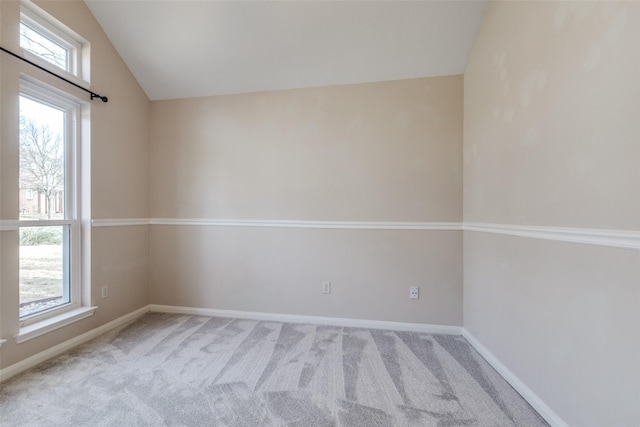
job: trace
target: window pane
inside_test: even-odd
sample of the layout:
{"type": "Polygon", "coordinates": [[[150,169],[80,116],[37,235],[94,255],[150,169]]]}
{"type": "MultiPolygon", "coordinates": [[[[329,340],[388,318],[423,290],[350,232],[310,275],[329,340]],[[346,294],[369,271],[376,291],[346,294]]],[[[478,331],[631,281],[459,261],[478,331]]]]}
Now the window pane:
{"type": "Polygon", "coordinates": [[[20,97],[20,187],[19,191],[20,213],[20,220],[57,219],[64,219],[65,205],[65,147],[64,138],[65,112],[25,97],[20,97]]]}
{"type": "Polygon", "coordinates": [[[20,46],[25,49],[34,54],[60,68],[69,71],[68,62],[68,57],[69,53],[67,49],[51,40],[23,23],[20,24],[20,46]]]}
{"type": "Polygon", "coordinates": [[[20,318],[70,302],[69,275],[67,269],[69,230],[69,226],[47,226],[45,227],[20,227],[19,272],[20,290],[19,294],[20,308],[20,318]]]}

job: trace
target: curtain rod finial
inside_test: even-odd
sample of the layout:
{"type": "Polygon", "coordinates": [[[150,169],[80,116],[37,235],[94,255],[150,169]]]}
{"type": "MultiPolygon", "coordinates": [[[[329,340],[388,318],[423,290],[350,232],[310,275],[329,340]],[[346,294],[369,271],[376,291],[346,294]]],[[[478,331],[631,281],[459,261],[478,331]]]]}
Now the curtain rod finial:
{"type": "Polygon", "coordinates": [[[107,103],[108,102],[108,98],[106,96],[102,96],[95,93],[91,93],[91,100],[98,98],[105,103],[107,103]]]}

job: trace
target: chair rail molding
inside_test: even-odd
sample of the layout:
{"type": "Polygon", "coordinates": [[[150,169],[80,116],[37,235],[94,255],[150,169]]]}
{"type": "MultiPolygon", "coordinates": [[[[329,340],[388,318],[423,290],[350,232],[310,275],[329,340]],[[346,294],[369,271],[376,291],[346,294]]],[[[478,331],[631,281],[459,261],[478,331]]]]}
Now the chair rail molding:
{"type": "MultiPolygon", "coordinates": [[[[621,230],[590,228],[577,228],[569,227],[469,222],[413,222],[391,221],[330,221],[294,220],[227,219],[205,218],[125,218],[123,219],[92,219],[92,227],[114,227],[147,225],[170,226],[203,226],[226,227],[261,227],[284,228],[319,229],[389,230],[463,231],[469,231],[574,243],[595,245],[640,250],[640,230],[621,230]]],[[[5,231],[16,230],[18,226],[18,221],[1,221],[0,230],[5,231]]]]}
{"type": "Polygon", "coordinates": [[[596,245],[632,249],[640,250],[640,231],[632,230],[613,230],[607,229],[542,226],[516,225],[468,222],[464,223],[463,230],[470,231],[497,234],[565,242],[596,245]]]}
{"type": "Polygon", "coordinates": [[[146,218],[124,218],[122,219],[93,219],[91,222],[93,227],[112,227],[131,226],[150,225],[150,219],[146,218]]]}
{"type": "Polygon", "coordinates": [[[463,225],[459,222],[396,222],[374,221],[322,221],[300,220],[263,220],[245,219],[241,220],[233,219],[184,219],[162,218],[154,218],[150,220],[152,225],[208,226],[260,227],[293,228],[345,229],[371,229],[394,230],[428,230],[461,231],[463,225]]]}

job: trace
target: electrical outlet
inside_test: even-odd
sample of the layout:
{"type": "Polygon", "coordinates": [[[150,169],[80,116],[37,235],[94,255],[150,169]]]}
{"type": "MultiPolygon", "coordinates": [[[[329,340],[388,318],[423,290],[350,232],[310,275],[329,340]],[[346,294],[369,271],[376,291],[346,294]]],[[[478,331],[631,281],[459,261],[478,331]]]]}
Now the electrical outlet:
{"type": "Polygon", "coordinates": [[[411,286],[410,289],[409,295],[410,299],[419,299],[419,287],[415,286],[411,286]]]}
{"type": "Polygon", "coordinates": [[[101,298],[104,299],[108,297],[108,286],[103,286],[101,289],[101,298]]]}
{"type": "Polygon", "coordinates": [[[322,282],[322,293],[325,294],[330,294],[331,292],[331,282],[329,281],[326,281],[322,282]]]}

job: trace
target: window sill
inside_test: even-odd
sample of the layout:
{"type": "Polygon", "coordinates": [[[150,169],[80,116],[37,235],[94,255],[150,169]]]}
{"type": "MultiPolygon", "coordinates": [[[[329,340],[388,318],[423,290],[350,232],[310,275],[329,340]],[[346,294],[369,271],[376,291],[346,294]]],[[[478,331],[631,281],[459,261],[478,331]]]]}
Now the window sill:
{"type": "Polygon", "coordinates": [[[19,344],[55,330],[73,323],[86,318],[92,316],[98,307],[82,307],[44,320],[25,327],[20,328],[18,334],[14,336],[16,343],[19,344]]]}

